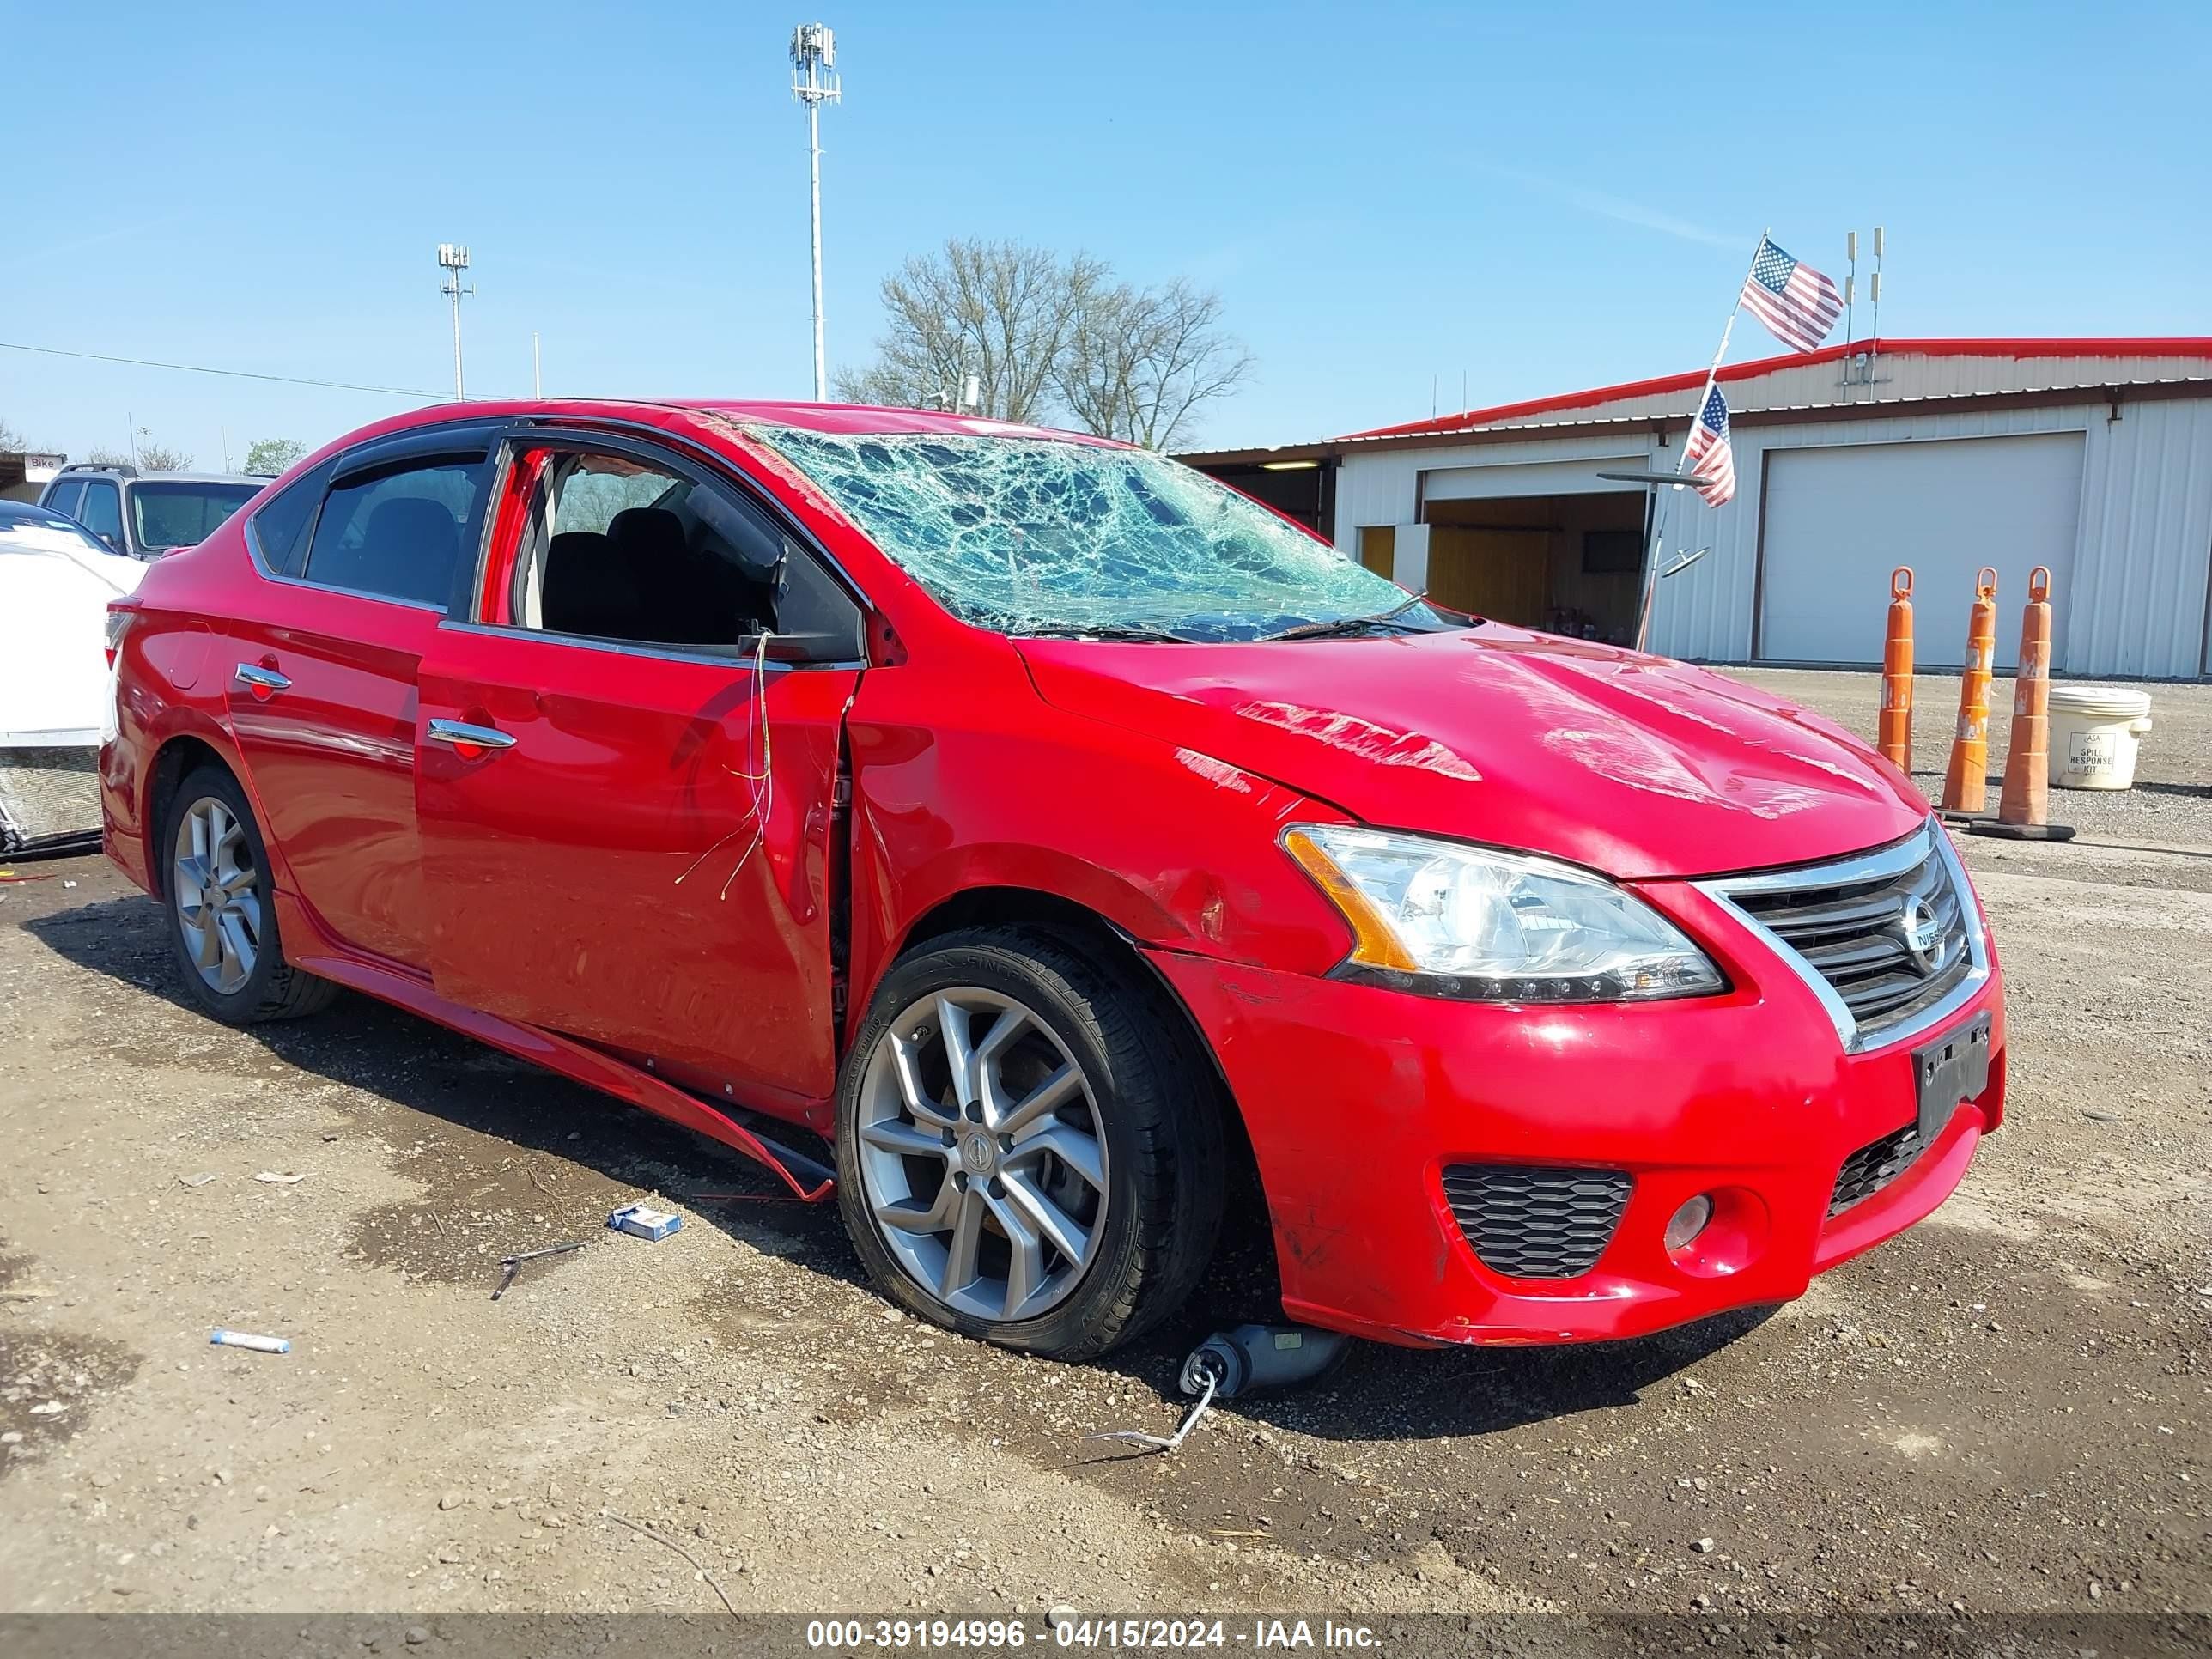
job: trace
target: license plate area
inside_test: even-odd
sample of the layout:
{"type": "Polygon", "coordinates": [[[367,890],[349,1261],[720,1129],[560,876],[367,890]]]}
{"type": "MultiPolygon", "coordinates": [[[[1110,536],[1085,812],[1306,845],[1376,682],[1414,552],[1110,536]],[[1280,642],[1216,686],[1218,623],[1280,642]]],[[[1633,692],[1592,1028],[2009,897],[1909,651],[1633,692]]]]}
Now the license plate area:
{"type": "Polygon", "coordinates": [[[1992,1021],[1985,1012],[1967,1025],[1955,1030],[1940,1041],[1916,1049],[1913,1055],[1917,1095],[1917,1134],[1923,1149],[1931,1146],[1947,1126],[1956,1106],[1983,1093],[1989,1081],[1992,1021]]]}

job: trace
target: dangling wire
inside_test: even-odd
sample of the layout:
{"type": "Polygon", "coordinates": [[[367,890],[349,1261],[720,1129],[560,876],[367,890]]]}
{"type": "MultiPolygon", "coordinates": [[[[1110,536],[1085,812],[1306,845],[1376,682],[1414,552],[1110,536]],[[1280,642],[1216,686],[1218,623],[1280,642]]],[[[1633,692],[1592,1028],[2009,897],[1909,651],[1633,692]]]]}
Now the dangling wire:
{"type": "MultiPolygon", "coordinates": [[[[746,770],[723,764],[724,771],[751,787],[749,807],[752,833],[718,893],[718,900],[726,900],[727,892],[755,850],[764,845],[766,828],[774,805],[775,781],[765,672],[765,653],[773,632],[764,627],[757,641],[753,667],[752,705],[759,711],[758,769],[754,771],[755,745],[752,715],[749,710],[746,732],[746,770]]],[[[679,886],[718,850],[744,831],[741,824],[710,844],[675,880],[679,886]]]]}
{"type": "Polygon", "coordinates": [[[1127,1430],[1093,1433],[1083,1437],[1085,1441],[1109,1441],[1133,1445],[1147,1450],[1170,1452],[1176,1451],[1208,1410],[1222,1379],[1218,1368],[1210,1363],[1202,1366],[1203,1391],[1172,1437],[1163,1437],[1139,1431],[1127,1430]]]}

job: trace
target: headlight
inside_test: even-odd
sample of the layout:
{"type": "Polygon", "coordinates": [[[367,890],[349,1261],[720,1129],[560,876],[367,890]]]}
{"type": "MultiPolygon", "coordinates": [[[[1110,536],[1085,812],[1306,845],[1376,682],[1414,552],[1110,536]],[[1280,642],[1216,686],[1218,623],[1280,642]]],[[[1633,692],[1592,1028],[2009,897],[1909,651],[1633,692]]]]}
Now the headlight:
{"type": "Polygon", "coordinates": [[[1675,998],[1719,993],[1726,983],[1714,963],[1670,922],[1630,892],[1600,878],[1540,858],[1494,852],[1417,836],[1338,825],[1299,825],[1285,831],[1280,841],[1343,915],[1357,941],[1346,966],[1359,976],[1433,994],[1481,1000],[1590,1002],[1675,998]]]}

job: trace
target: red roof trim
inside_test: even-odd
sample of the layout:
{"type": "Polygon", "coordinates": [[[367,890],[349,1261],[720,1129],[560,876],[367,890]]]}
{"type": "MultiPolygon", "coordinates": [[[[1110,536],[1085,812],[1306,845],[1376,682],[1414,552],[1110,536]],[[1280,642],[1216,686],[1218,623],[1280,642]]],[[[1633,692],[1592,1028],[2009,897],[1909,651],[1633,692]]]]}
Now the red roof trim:
{"type": "MultiPolygon", "coordinates": [[[[2077,356],[2212,356],[2212,337],[2154,337],[1994,339],[1883,339],[1878,348],[1888,355],[1956,356],[2027,358],[2077,356]]],[[[1446,433],[1620,399],[1695,390],[1704,384],[1704,371],[1689,372],[1497,406],[1447,416],[1343,434],[1346,440],[1446,433]]],[[[1875,343],[1863,341],[1826,346],[1810,353],[1792,353],[1723,366],[1717,375],[1720,382],[1733,382],[1786,368],[1814,366],[1873,349],[1875,343]]]]}

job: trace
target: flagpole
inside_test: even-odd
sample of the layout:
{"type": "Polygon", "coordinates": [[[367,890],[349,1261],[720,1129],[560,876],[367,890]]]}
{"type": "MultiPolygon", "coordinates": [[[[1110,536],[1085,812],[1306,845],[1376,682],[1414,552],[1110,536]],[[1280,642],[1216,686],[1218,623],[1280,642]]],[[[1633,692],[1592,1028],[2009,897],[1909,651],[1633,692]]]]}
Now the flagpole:
{"type": "MultiPolygon", "coordinates": [[[[1691,416],[1674,471],[1680,477],[1687,466],[1690,440],[1694,434],[1698,420],[1710,398],[1731,339],[1733,325],[1741,309],[1743,289],[1756,269],[1759,255],[1767,247],[1771,228],[1764,230],[1743,281],[1737,285],[1735,300],[1691,416]]],[[[1666,509],[1680,485],[1655,491],[1652,532],[1647,546],[1642,574],[1638,621],[1634,646],[1639,653],[1646,648],[1656,586],[1656,559],[1666,518],[1666,509]]]]}

